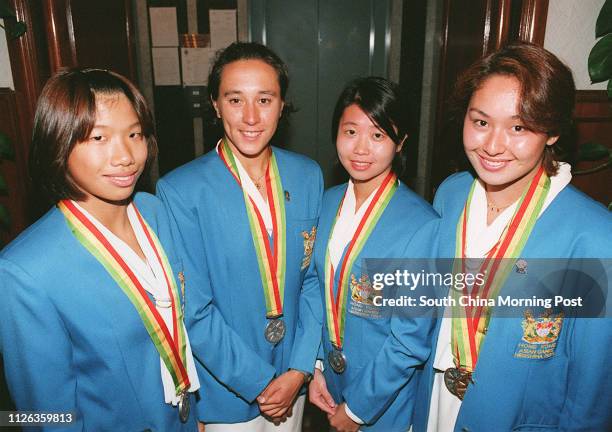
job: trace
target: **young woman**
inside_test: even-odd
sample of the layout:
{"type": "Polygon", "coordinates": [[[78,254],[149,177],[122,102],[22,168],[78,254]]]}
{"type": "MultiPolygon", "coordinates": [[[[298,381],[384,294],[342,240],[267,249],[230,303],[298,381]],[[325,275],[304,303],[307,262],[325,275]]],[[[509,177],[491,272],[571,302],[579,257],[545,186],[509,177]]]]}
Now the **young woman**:
{"type": "Polygon", "coordinates": [[[189,405],[196,403],[192,393],[200,387],[183,322],[184,280],[181,276],[182,269],[170,241],[169,223],[158,199],[146,193],[134,194],[136,183],[157,151],[152,117],[141,94],[127,79],[115,73],[101,70],[71,70],[52,77],[44,87],[36,111],[31,152],[32,176],[56,205],[0,253],[0,283],[3,299],[0,303],[0,342],[9,389],[18,410],[63,414],[45,421],[51,425],[71,420],[70,430],[197,430],[194,412],[189,405]]]}
{"type": "Polygon", "coordinates": [[[314,259],[325,306],[326,319],[323,334],[321,362],[309,387],[310,400],[327,413],[332,427],[339,431],[373,430],[386,431],[407,431],[410,427],[416,387],[414,373],[415,367],[424,363],[429,355],[431,320],[415,320],[388,313],[375,303],[371,277],[364,269],[365,258],[385,258],[426,257],[426,251],[434,239],[422,234],[437,222],[437,216],[430,206],[397,179],[401,166],[401,153],[407,137],[406,118],[396,85],[382,78],[368,77],[352,81],[341,93],[334,112],[332,130],[340,162],[350,176],[349,182],[327,190],[324,195],[314,259]]]}
{"type": "MultiPolygon", "coordinates": [[[[439,241],[441,256],[482,260],[483,267],[509,257],[517,266],[504,276],[502,271],[488,272],[489,296],[518,278],[525,278],[521,288],[528,294],[535,294],[536,283],[528,282],[537,272],[539,258],[612,258],[612,218],[607,210],[569,185],[571,179],[570,166],[555,160],[555,145],[571,123],[575,91],[571,71],[553,55],[542,48],[526,43],[517,43],[501,49],[476,62],[457,81],[454,100],[463,124],[463,145],[474,172],[452,175],[438,189],[434,206],[442,217],[439,241]]],[[[580,318],[549,311],[541,314],[526,309],[519,315],[503,319],[490,316],[491,309],[463,310],[460,305],[452,311],[454,317],[467,314],[467,318],[443,318],[438,323],[434,340],[434,351],[423,374],[415,427],[416,431],[505,430],[608,430],[612,427],[612,383],[607,364],[612,355],[612,327],[608,320],[580,318]]]]}
{"type": "Polygon", "coordinates": [[[165,176],[158,184],[158,193],[176,223],[177,237],[185,247],[186,271],[198,278],[197,289],[187,293],[186,320],[203,389],[199,419],[206,424],[206,431],[230,431],[300,430],[304,398],[297,395],[313,371],[321,334],[321,301],[316,281],[303,283],[309,267],[322,194],[322,176],[318,165],[307,158],[269,145],[284,110],[288,79],[286,66],[278,56],[266,47],[255,43],[235,43],[219,53],[210,73],[208,90],[211,103],[223,128],[223,135],[214,150],[165,176]],[[285,420],[279,427],[273,424],[285,420]]]}

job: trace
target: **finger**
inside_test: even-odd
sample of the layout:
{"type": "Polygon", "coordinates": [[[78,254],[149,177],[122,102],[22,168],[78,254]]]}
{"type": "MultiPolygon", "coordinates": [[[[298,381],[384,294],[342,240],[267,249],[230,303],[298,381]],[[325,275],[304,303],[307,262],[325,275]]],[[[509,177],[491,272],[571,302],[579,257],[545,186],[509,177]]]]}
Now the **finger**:
{"type": "Polygon", "coordinates": [[[318,399],[316,405],[323,411],[329,415],[334,415],[335,413],[335,406],[330,406],[328,402],[321,395],[318,399]]]}
{"type": "Polygon", "coordinates": [[[275,406],[285,406],[289,405],[284,399],[278,396],[275,396],[270,398],[264,403],[259,403],[260,407],[264,409],[268,409],[275,406]]]}
{"type": "Polygon", "coordinates": [[[326,388],[322,388],[324,389],[321,389],[321,394],[323,398],[329,407],[335,409],[336,405],[336,404],[332,396],[326,388]]]}
{"type": "Polygon", "coordinates": [[[334,413],[325,402],[324,399],[319,396],[310,399],[310,402],[321,410],[329,415],[333,415],[334,413]]]}
{"type": "Polygon", "coordinates": [[[269,411],[267,414],[269,417],[274,418],[282,417],[284,415],[287,410],[287,408],[285,407],[280,407],[280,408],[269,411]]]}
{"type": "Polygon", "coordinates": [[[265,415],[270,415],[267,413],[273,412],[279,409],[285,407],[281,404],[278,404],[274,405],[269,405],[261,406],[260,404],[260,410],[261,412],[267,414],[265,415]]]}

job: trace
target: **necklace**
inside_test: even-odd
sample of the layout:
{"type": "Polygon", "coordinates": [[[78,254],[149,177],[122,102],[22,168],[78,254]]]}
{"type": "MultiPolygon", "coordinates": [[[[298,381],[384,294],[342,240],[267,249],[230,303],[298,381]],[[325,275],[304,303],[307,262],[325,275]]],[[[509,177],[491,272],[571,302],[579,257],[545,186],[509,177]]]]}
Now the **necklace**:
{"type": "Polygon", "coordinates": [[[504,206],[499,206],[499,207],[492,204],[487,201],[487,206],[488,210],[495,213],[499,213],[509,207],[512,203],[504,206]]]}
{"type": "Polygon", "coordinates": [[[264,170],[264,173],[256,179],[255,179],[249,175],[249,176],[255,185],[257,189],[261,191],[264,187],[264,184],[261,183],[262,178],[265,176],[266,172],[264,170]]]}

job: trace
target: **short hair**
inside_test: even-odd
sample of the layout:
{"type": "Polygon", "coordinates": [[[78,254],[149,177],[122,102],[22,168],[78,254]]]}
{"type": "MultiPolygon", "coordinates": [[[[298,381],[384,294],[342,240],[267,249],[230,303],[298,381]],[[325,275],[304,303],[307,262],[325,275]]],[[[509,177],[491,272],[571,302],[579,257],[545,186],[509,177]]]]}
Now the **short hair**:
{"type": "MultiPolygon", "coordinates": [[[[394,83],[382,77],[369,76],[356,79],[348,83],[341,93],[336,103],[332,119],[332,142],[336,142],[340,120],[346,108],[354,104],[361,108],[374,124],[388,135],[394,143],[398,146],[407,138],[410,121],[406,106],[401,102],[399,87],[394,83]]],[[[405,147],[397,153],[393,161],[393,171],[400,177],[405,167],[405,147]]]]}
{"type": "Polygon", "coordinates": [[[217,51],[208,78],[208,103],[206,107],[204,118],[214,132],[222,136],[224,132],[222,124],[218,119],[212,102],[218,98],[222,72],[225,66],[236,61],[247,60],[260,60],[272,67],[276,72],[280,89],[280,97],[284,103],[280,119],[275,133],[271,140],[272,144],[282,144],[288,128],[290,114],[295,111],[293,105],[285,100],[289,84],[289,75],[287,66],[277,54],[266,46],[256,42],[235,42],[225,48],[217,51]]]}
{"type": "Polygon", "coordinates": [[[221,75],[225,66],[236,61],[245,60],[260,60],[272,67],[277,74],[280,91],[281,100],[284,101],[289,83],[289,76],[287,66],[276,53],[264,45],[254,42],[234,42],[226,48],[221,50],[217,51],[215,60],[209,74],[208,81],[208,92],[210,100],[217,100],[221,81],[221,75]]]}
{"type": "MultiPolygon", "coordinates": [[[[519,119],[531,130],[551,136],[560,136],[570,131],[575,101],[575,86],[571,70],[554,55],[543,48],[529,42],[514,42],[478,60],[460,75],[455,85],[450,101],[452,117],[458,122],[463,122],[473,93],[479,89],[488,78],[494,75],[500,75],[514,77],[520,85],[519,119]]],[[[557,157],[553,148],[547,145],[544,151],[543,165],[548,175],[555,175],[558,168],[557,157]]]]}
{"type": "Polygon", "coordinates": [[[153,159],[157,156],[157,144],[153,117],[142,94],[128,79],[114,72],[100,69],[70,69],[56,74],[47,81],[39,98],[35,114],[29,164],[31,178],[34,185],[54,203],[62,199],[84,199],[84,194],[79,189],[68,172],[67,163],[70,154],[76,144],[85,140],[94,128],[96,119],[96,98],[102,95],[112,95],[123,94],[130,102],[137,116],[148,146],[148,156],[145,168],[145,174],[153,159]]]}

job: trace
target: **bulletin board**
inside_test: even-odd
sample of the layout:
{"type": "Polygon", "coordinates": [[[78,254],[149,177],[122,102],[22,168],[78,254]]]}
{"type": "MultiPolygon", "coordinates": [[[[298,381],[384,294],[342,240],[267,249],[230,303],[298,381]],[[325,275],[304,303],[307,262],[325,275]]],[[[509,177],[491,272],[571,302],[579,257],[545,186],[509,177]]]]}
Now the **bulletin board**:
{"type": "Polygon", "coordinates": [[[158,163],[160,176],[206,152],[213,147],[218,138],[219,131],[212,124],[207,101],[207,77],[216,52],[238,39],[237,0],[147,0],[147,6],[153,78],[153,90],[159,151],[158,163]]]}

